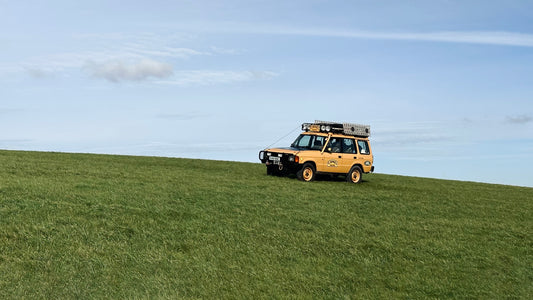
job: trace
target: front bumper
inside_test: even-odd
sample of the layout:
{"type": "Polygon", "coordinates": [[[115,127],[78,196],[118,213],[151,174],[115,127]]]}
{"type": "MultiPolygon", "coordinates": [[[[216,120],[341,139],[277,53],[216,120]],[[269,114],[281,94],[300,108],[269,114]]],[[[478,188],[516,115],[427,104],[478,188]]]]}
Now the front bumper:
{"type": "Polygon", "coordinates": [[[297,172],[300,166],[297,155],[290,153],[283,153],[265,150],[259,152],[259,160],[267,166],[277,166],[279,171],[283,171],[293,173],[297,172]]]}

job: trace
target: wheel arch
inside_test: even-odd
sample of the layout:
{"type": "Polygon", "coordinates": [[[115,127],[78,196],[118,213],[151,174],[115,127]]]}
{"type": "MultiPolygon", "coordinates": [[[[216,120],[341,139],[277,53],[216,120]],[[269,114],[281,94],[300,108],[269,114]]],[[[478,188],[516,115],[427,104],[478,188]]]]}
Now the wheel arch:
{"type": "Polygon", "coordinates": [[[317,166],[315,161],[311,160],[305,160],[307,161],[300,162],[299,165],[298,169],[304,168],[302,167],[307,163],[308,163],[312,164],[315,169],[315,171],[317,170],[317,166]]]}
{"type": "Polygon", "coordinates": [[[362,165],[360,163],[356,163],[352,165],[349,170],[350,170],[356,166],[360,168],[361,172],[365,173],[364,172],[364,169],[362,165]]]}

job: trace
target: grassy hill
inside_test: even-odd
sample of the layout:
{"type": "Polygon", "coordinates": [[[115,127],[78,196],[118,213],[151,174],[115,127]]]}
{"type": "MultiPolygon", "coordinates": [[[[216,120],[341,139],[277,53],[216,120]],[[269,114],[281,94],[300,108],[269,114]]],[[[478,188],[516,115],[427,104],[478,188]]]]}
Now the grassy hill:
{"type": "Polygon", "coordinates": [[[509,298],[532,299],[533,292],[533,189],[507,186],[373,174],[364,176],[365,182],[358,185],[328,180],[306,183],[291,179],[265,176],[265,167],[259,164],[163,158],[5,151],[0,151],[0,298],[287,298],[509,298]]]}

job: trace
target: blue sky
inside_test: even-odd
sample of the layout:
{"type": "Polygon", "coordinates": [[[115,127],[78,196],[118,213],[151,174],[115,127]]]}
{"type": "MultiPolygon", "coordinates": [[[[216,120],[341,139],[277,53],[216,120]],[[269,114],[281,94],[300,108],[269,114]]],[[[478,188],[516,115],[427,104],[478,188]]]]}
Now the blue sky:
{"type": "Polygon", "coordinates": [[[0,126],[0,149],[7,149],[182,157],[257,162],[257,151],[286,136],[274,145],[288,145],[299,133],[300,123],[317,119],[371,124],[376,171],[381,173],[533,186],[533,1],[128,1],[0,1],[0,126]]]}

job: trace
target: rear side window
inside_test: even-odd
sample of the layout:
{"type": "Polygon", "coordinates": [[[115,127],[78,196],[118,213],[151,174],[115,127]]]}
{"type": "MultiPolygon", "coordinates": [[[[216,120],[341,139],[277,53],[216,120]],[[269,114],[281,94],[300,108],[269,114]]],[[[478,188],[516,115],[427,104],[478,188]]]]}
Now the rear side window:
{"type": "Polygon", "coordinates": [[[370,154],[370,151],[368,146],[368,142],[363,140],[358,140],[357,142],[360,154],[366,154],[366,155],[370,154]]]}
{"type": "Polygon", "coordinates": [[[344,140],[343,138],[343,148],[342,146],[343,153],[348,153],[352,154],[356,153],[355,143],[353,139],[349,139],[345,138],[344,140]]]}

